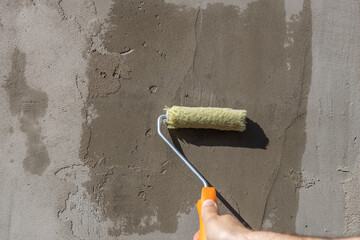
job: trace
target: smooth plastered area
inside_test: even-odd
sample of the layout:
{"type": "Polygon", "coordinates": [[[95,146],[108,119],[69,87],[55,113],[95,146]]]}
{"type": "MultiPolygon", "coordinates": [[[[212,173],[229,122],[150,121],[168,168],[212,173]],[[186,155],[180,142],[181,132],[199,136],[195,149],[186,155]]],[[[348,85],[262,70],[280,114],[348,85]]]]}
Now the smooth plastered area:
{"type": "Polygon", "coordinates": [[[167,0],[138,1],[128,0],[42,1],[9,1],[0,2],[0,144],[0,239],[191,239],[199,226],[195,204],[200,195],[202,184],[157,135],[156,123],[165,106],[218,107],[247,110],[247,126],[244,132],[197,129],[168,129],[163,125],[163,132],[217,190],[220,211],[243,218],[252,228],[327,237],[360,235],[360,171],[359,167],[360,131],[359,23],[360,1],[298,0],[209,1],[167,0]]]}

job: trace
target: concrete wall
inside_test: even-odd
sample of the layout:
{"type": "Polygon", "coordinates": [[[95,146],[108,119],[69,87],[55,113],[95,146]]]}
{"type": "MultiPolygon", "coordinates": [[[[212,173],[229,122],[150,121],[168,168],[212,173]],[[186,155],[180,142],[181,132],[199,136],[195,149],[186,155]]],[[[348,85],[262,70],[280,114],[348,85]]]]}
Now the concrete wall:
{"type": "Polygon", "coordinates": [[[0,103],[0,157],[0,239],[191,239],[198,226],[196,204],[202,185],[156,135],[156,119],[166,105],[229,107],[248,110],[248,129],[243,133],[191,130],[164,131],[219,192],[221,212],[241,216],[254,228],[330,237],[360,234],[360,172],[358,168],[360,143],[358,134],[360,130],[359,59],[360,55],[359,2],[354,0],[338,1],[302,0],[254,1],[182,0],[152,1],[71,0],[49,1],[0,1],[0,103]]]}

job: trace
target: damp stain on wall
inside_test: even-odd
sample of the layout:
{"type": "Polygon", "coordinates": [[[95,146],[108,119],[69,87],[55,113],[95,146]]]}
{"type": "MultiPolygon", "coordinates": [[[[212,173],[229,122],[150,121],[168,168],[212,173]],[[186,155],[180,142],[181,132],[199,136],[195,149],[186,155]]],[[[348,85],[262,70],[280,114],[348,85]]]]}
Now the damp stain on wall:
{"type": "MultiPolygon", "coordinates": [[[[93,200],[100,207],[103,217],[114,222],[114,227],[108,229],[109,235],[145,234],[157,230],[167,233],[175,233],[178,223],[177,217],[179,213],[189,213],[197,199],[202,185],[197,180],[155,134],[156,120],[165,105],[210,106],[230,107],[247,110],[250,118],[266,137],[268,145],[261,147],[237,144],[235,138],[225,144],[216,141],[216,134],[201,133],[196,145],[191,144],[195,132],[191,132],[178,143],[190,160],[234,208],[254,227],[260,228],[264,221],[275,214],[286,219],[282,222],[271,222],[273,228],[293,232],[295,222],[287,217],[296,218],[297,202],[297,190],[302,177],[290,177],[300,172],[301,156],[305,145],[304,119],[311,76],[311,18],[308,0],[305,2],[303,10],[290,25],[285,22],[284,1],[257,1],[249,3],[246,9],[240,12],[238,7],[219,4],[209,4],[206,8],[188,9],[161,1],[115,1],[109,22],[111,27],[103,39],[104,45],[109,53],[90,52],[87,72],[89,79],[89,93],[84,110],[84,119],[90,107],[96,110],[97,118],[84,123],[80,157],[90,168],[90,181],[84,183],[93,200]],[[285,196],[290,200],[284,203],[276,200],[285,196]],[[209,138],[213,138],[212,145],[205,143],[209,138]]],[[[177,133],[171,133],[172,139],[178,139],[177,133]]]]}
{"type": "Polygon", "coordinates": [[[49,154],[43,141],[43,137],[41,133],[41,129],[39,121],[41,117],[45,116],[46,111],[48,104],[48,98],[45,92],[32,88],[27,84],[25,76],[26,56],[23,52],[16,48],[13,53],[12,58],[12,67],[10,72],[3,87],[8,94],[10,110],[13,116],[17,117],[20,123],[20,130],[26,134],[26,156],[23,162],[24,170],[36,175],[42,175],[50,163],[49,154]]]}

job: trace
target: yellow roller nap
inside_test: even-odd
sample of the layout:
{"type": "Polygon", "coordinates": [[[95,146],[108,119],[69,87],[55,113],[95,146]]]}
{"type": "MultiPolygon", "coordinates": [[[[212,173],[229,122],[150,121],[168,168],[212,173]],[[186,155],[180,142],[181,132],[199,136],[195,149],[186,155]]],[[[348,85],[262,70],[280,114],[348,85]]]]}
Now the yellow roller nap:
{"type": "Polygon", "coordinates": [[[222,130],[237,131],[243,132],[246,128],[246,110],[237,110],[229,108],[198,107],[190,107],[174,106],[170,108],[166,107],[167,108],[163,109],[167,111],[167,126],[169,129],[182,128],[202,128],[222,130]]]}

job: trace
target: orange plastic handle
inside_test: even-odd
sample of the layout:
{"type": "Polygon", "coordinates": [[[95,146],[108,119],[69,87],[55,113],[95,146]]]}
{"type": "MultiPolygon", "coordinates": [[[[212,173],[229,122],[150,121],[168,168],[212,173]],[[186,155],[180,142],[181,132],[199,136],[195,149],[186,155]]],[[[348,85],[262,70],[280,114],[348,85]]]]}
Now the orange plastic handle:
{"type": "Polygon", "coordinates": [[[202,190],[201,195],[201,199],[198,200],[197,205],[196,205],[199,216],[199,240],[207,240],[206,235],[205,228],[201,215],[202,206],[205,200],[212,200],[217,204],[215,188],[211,187],[203,187],[202,190]]]}

